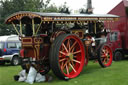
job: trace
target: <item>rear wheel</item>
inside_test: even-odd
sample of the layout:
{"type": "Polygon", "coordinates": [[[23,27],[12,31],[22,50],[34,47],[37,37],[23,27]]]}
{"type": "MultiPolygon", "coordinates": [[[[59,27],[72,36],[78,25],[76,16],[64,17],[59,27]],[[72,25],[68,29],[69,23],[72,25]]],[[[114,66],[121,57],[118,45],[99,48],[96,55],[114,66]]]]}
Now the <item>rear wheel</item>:
{"type": "Polygon", "coordinates": [[[56,76],[62,79],[66,79],[65,80],[70,78],[74,78],[78,76],[82,70],[85,62],[85,53],[84,46],[81,40],[75,35],[68,34],[65,34],[61,35],[58,37],[56,39],[53,43],[53,44],[51,48],[50,55],[50,65],[52,70],[56,76]]]}
{"type": "Polygon", "coordinates": [[[111,65],[112,64],[113,56],[111,48],[107,45],[106,44],[102,44],[100,48],[98,50],[98,58],[99,64],[103,67],[107,67],[111,65]]]}
{"type": "Polygon", "coordinates": [[[123,53],[120,51],[116,51],[114,54],[114,59],[115,61],[119,61],[123,59],[123,53]]]}

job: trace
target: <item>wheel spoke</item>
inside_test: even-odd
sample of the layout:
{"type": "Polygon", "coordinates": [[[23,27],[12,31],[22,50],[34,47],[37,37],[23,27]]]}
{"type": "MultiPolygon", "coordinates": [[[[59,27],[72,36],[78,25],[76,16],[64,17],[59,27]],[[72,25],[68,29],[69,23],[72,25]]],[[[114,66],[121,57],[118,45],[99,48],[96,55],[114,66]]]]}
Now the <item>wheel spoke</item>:
{"type": "Polygon", "coordinates": [[[68,50],[64,43],[62,43],[62,45],[65,49],[68,54],[68,50]]]}
{"type": "Polygon", "coordinates": [[[72,48],[76,45],[77,41],[75,41],[71,47],[70,50],[72,50],[72,48]]]}
{"type": "Polygon", "coordinates": [[[107,53],[106,59],[107,57],[107,61],[108,61],[110,57],[107,53]]]}
{"type": "Polygon", "coordinates": [[[110,54],[107,54],[107,57],[110,58],[110,54]]]}
{"type": "Polygon", "coordinates": [[[62,51],[64,51],[64,47],[62,45],[61,50],[62,51]]]}
{"type": "Polygon", "coordinates": [[[77,58],[77,56],[72,56],[75,58],[77,58]]]}
{"type": "Polygon", "coordinates": [[[102,62],[105,63],[105,59],[107,58],[102,58],[102,62]]]}
{"type": "Polygon", "coordinates": [[[105,63],[107,59],[105,57],[103,62],[105,63]]]}
{"type": "Polygon", "coordinates": [[[103,59],[103,63],[108,63],[109,59],[107,56],[104,58],[103,59]]]}
{"type": "Polygon", "coordinates": [[[105,53],[105,49],[103,49],[102,52],[105,53]]]}
{"type": "Polygon", "coordinates": [[[75,48],[76,47],[74,47],[71,52],[73,53],[75,48]]]}
{"type": "Polygon", "coordinates": [[[61,51],[58,52],[66,56],[66,53],[65,53],[61,51]]]}
{"type": "Polygon", "coordinates": [[[107,64],[109,60],[107,57],[105,61],[106,63],[107,64]]]}
{"type": "Polygon", "coordinates": [[[69,64],[73,70],[75,72],[76,72],[75,68],[69,63],[69,64]]]}
{"type": "Polygon", "coordinates": [[[107,50],[105,50],[105,52],[107,55],[109,51],[107,50]]]}
{"type": "Polygon", "coordinates": [[[73,61],[80,64],[81,62],[77,60],[73,59],[71,60],[73,61]]]}
{"type": "Polygon", "coordinates": [[[69,74],[69,68],[66,63],[66,69],[68,76],[69,74]]]}
{"type": "Polygon", "coordinates": [[[62,57],[60,54],[59,57],[62,57]]]}
{"type": "Polygon", "coordinates": [[[69,53],[71,50],[70,39],[69,42],[69,53]]]}
{"type": "Polygon", "coordinates": [[[100,56],[103,58],[107,57],[103,54],[103,55],[100,56]]]}
{"type": "Polygon", "coordinates": [[[66,60],[66,58],[62,58],[64,59],[60,59],[59,62],[62,62],[66,60]]]}
{"type": "Polygon", "coordinates": [[[81,50],[74,52],[72,53],[75,54],[82,52],[81,51],[81,50]]]}
{"type": "Polygon", "coordinates": [[[63,71],[66,65],[67,65],[68,61],[65,61],[67,62],[63,65],[62,69],[63,71]]]}
{"type": "Polygon", "coordinates": [[[67,46],[70,53],[70,48],[71,50],[70,45],[70,39],[68,39],[67,46]]]}
{"type": "Polygon", "coordinates": [[[110,61],[108,60],[110,59],[106,58],[106,64],[110,61]]]}
{"type": "Polygon", "coordinates": [[[75,66],[73,61],[71,59],[71,63],[74,67],[75,66]]]}
{"type": "Polygon", "coordinates": [[[64,64],[64,62],[63,62],[60,64],[61,66],[62,71],[64,67],[63,68],[64,64]]]}

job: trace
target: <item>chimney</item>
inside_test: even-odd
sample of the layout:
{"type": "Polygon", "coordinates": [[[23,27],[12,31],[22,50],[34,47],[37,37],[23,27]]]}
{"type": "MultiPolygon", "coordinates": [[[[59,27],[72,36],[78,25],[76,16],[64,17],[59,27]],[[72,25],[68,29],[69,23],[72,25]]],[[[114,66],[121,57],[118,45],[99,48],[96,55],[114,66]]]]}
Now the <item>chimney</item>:
{"type": "Polygon", "coordinates": [[[88,14],[92,14],[93,13],[92,2],[91,0],[87,0],[87,8],[86,13],[88,14]]]}

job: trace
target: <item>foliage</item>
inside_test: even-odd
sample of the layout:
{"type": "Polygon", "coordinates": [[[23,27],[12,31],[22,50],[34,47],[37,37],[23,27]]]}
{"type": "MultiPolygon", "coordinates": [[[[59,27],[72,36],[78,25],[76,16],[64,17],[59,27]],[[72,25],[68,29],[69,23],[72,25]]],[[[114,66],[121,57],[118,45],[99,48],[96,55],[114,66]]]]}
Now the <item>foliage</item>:
{"type": "Polygon", "coordinates": [[[42,8],[41,11],[44,12],[55,12],[64,13],[68,13],[69,14],[71,10],[69,10],[69,7],[68,7],[66,2],[64,2],[64,4],[58,7],[54,4],[56,3],[54,3],[49,6],[46,7],[48,8],[42,8]]]}
{"type": "Polygon", "coordinates": [[[42,12],[59,12],[59,11],[56,5],[55,4],[51,4],[51,5],[44,9],[39,10],[42,12]]]}
{"type": "Polygon", "coordinates": [[[45,0],[47,1],[41,0],[1,0],[0,3],[0,17],[1,15],[0,20],[0,35],[6,35],[15,34],[16,33],[12,28],[11,30],[12,26],[6,25],[4,22],[7,17],[12,14],[19,11],[34,11],[32,12],[36,11],[36,12],[40,11],[41,8],[45,8],[46,9],[50,1],[51,0],[45,0]]]}
{"type": "Polygon", "coordinates": [[[0,7],[3,9],[0,10],[1,12],[0,13],[1,17],[0,22],[0,35],[6,35],[15,34],[15,32],[13,28],[12,30],[12,26],[6,25],[4,22],[4,21],[6,18],[7,17],[11,14],[15,12],[22,11],[39,11],[40,7],[41,7],[41,3],[40,0],[1,0],[0,3],[1,4],[0,7]]]}
{"type": "Polygon", "coordinates": [[[3,9],[2,14],[1,14],[3,18],[5,16],[6,17],[11,14],[15,12],[22,11],[37,11],[35,12],[40,11],[40,8],[44,8],[45,7],[46,9],[47,5],[48,3],[49,5],[50,0],[47,0],[45,5],[45,1],[44,3],[43,0],[1,0],[1,5],[3,9]]]}
{"type": "Polygon", "coordinates": [[[17,33],[13,30],[15,29],[11,29],[14,27],[5,24],[4,22],[7,17],[12,14],[19,11],[27,11],[40,12],[38,11],[43,12],[57,12],[70,13],[69,11],[69,7],[66,6],[66,2],[65,1],[64,5],[60,6],[59,8],[54,4],[49,5],[51,0],[0,0],[0,36],[5,35],[15,34],[17,33]]]}

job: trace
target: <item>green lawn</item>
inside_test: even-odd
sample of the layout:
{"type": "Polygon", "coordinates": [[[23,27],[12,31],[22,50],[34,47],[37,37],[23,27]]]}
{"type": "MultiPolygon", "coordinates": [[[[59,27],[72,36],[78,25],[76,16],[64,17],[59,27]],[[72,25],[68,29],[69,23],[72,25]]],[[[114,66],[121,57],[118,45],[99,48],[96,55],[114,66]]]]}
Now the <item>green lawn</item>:
{"type": "MultiPolygon", "coordinates": [[[[47,85],[128,85],[128,60],[124,60],[124,61],[117,62],[113,62],[112,66],[111,66],[107,68],[101,68],[98,63],[89,62],[88,66],[84,68],[81,74],[76,78],[72,79],[68,81],[60,80],[54,75],[52,74],[54,73],[50,72],[49,75],[52,75],[54,79],[53,80],[52,82],[48,83],[49,82],[39,83],[34,83],[34,85],[42,85],[40,84],[47,85]]],[[[27,83],[21,82],[17,82],[13,80],[13,76],[17,74],[21,70],[20,66],[0,66],[0,85],[28,85],[27,83]]]]}

